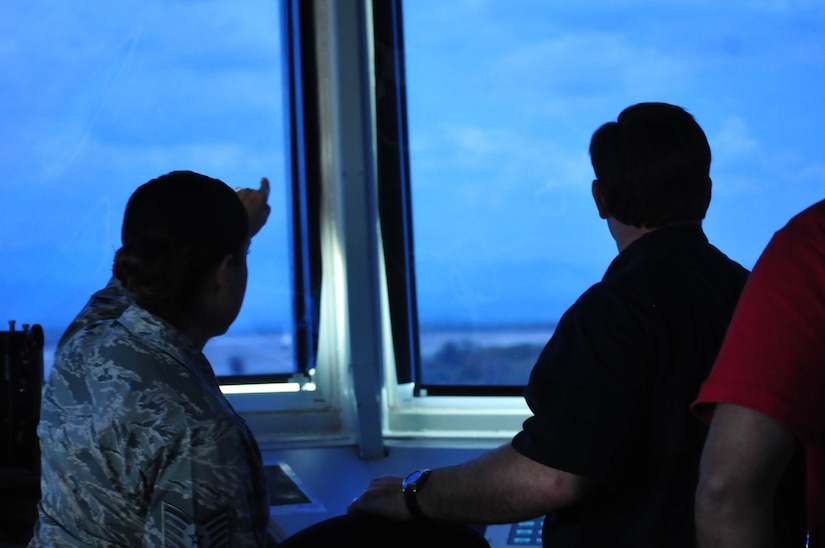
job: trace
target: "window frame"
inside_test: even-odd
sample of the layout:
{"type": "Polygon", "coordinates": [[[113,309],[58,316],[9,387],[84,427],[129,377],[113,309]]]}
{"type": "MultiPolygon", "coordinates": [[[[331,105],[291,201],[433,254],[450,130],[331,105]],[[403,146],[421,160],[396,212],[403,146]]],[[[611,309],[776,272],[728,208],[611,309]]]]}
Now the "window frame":
{"type": "Polygon", "coordinates": [[[385,381],[382,393],[383,432],[387,439],[422,438],[474,440],[487,439],[504,440],[516,433],[530,413],[521,395],[524,386],[452,386],[423,384],[419,381],[421,364],[416,295],[407,113],[402,0],[373,0],[373,32],[374,48],[376,148],[380,223],[386,291],[385,320],[386,328],[391,334],[388,341],[394,351],[385,362],[385,381]]]}
{"type": "MultiPolygon", "coordinates": [[[[433,396],[426,387],[416,385],[414,377],[419,358],[404,71],[402,0],[288,0],[283,4],[288,56],[290,171],[293,193],[293,235],[296,294],[296,326],[305,327],[304,351],[316,357],[299,363],[308,372],[287,380],[314,384],[314,390],[271,394],[228,394],[229,398],[246,417],[263,446],[299,443],[356,443],[365,459],[385,455],[384,441],[404,439],[501,440],[512,436],[529,413],[522,397],[433,396]],[[302,246],[318,246],[313,252],[302,246]]],[[[485,395],[485,386],[466,391],[471,396],[485,395]]]]}

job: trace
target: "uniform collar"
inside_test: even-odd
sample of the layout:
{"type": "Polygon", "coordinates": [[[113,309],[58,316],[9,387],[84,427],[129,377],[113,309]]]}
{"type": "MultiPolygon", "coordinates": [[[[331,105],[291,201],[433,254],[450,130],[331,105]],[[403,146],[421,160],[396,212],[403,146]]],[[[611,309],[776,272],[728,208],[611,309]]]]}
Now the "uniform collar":
{"type": "Polygon", "coordinates": [[[131,304],[121,315],[118,319],[119,323],[136,337],[152,348],[168,355],[181,364],[195,376],[201,378],[210,385],[220,388],[211,365],[203,354],[185,334],[166,320],[144,309],[136,304],[131,304]]]}

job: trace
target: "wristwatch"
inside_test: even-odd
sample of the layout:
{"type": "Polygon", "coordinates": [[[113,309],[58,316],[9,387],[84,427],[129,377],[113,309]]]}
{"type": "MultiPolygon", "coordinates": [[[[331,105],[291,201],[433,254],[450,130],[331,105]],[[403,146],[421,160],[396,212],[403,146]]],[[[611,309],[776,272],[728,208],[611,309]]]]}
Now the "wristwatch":
{"type": "Polygon", "coordinates": [[[419,505],[416,497],[417,493],[425,484],[429,478],[431,471],[430,469],[419,469],[410,473],[404,480],[402,484],[402,489],[407,507],[411,514],[418,519],[426,519],[419,505]]]}

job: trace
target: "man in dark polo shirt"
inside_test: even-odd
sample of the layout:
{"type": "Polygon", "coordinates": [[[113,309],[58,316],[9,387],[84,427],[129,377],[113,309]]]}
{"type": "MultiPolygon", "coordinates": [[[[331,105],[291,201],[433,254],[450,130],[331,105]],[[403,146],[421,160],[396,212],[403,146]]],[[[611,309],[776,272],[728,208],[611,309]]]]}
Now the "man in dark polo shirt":
{"type": "Polygon", "coordinates": [[[596,177],[591,186],[599,216],[605,219],[619,252],[602,279],[586,291],[563,316],[535,365],[524,395],[533,414],[510,443],[460,465],[412,473],[405,481],[400,477],[376,477],[350,507],[350,513],[366,512],[400,520],[423,519],[471,523],[509,523],[546,514],[542,540],[545,547],[694,547],[693,505],[699,459],[706,430],[690,413],[690,405],[713,363],[748,272],[709,243],[701,227],[711,196],[710,151],[705,134],[690,114],[677,106],[645,102],[622,111],[617,121],[605,124],[591,137],[590,154],[596,177]]]}

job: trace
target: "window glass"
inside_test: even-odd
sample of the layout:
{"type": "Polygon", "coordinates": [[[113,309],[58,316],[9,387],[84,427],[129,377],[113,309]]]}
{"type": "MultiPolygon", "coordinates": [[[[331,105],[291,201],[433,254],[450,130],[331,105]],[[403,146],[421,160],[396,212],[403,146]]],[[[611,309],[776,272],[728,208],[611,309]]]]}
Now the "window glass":
{"type": "Polygon", "coordinates": [[[243,310],[227,335],[210,341],[205,350],[218,375],[293,372],[292,331],[282,113],[279,3],[257,0],[238,3],[225,0],[141,0],[57,2],[13,0],[4,4],[0,27],[0,108],[4,127],[0,137],[0,251],[4,268],[0,280],[0,315],[5,320],[42,325],[46,335],[46,368],[50,367],[55,342],[92,292],[102,287],[110,277],[113,257],[120,244],[120,226],[126,201],[136,186],[175,169],[190,169],[221,179],[231,186],[257,186],[262,175],[272,181],[271,218],[252,244],[249,260],[249,281],[243,310]]]}
{"type": "Polygon", "coordinates": [[[603,220],[599,219],[589,191],[593,176],[587,151],[592,133],[630,104],[659,100],[680,105],[692,113],[708,135],[712,150],[713,198],[704,226],[711,242],[750,269],[772,234],[793,214],[823,197],[825,117],[820,101],[825,91],[825,6],[816,2],[657,2],[651,1],[569,2],[477,0],[467,1],[414,0],[404,3],[404,15],[413,219],[422,367],[420,384],[525,384],[530,368],[563,312],[585,289],[599,280],[617,251],[603,220]]]}

